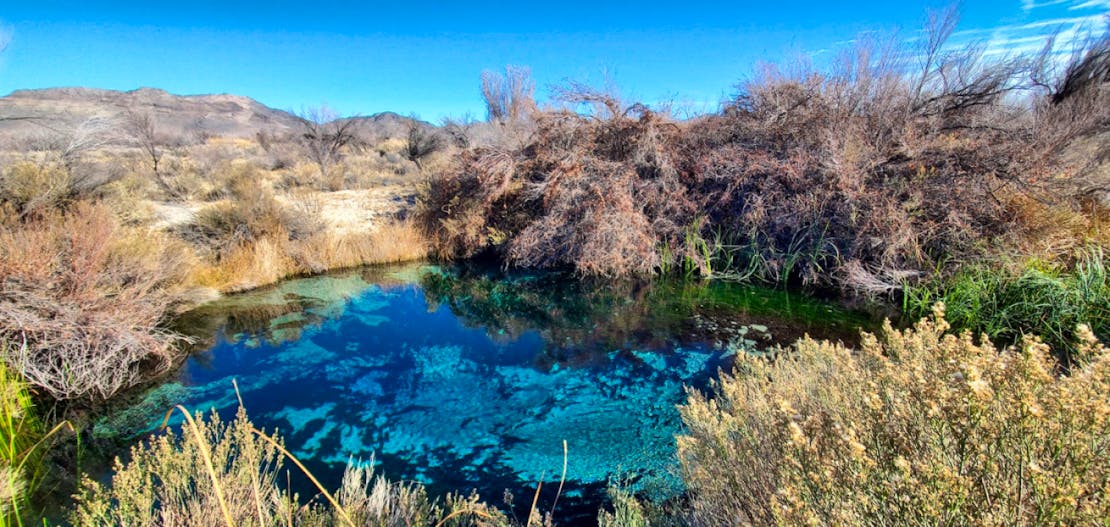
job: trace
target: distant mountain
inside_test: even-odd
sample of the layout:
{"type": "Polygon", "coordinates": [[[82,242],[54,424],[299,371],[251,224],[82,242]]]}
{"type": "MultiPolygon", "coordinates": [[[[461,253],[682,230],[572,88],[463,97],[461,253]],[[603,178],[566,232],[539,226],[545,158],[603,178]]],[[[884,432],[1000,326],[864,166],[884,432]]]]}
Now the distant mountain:
{"type": "Polygon", "coordinates": [[[373,115],[352,117],[351,119],[359,121],[359,128],[374,134],[379,138],[390,138],[405,137],[408,133],[412,123],[427,129],[432,129],[437,127],[428,122],[400,115],[393,112],[382,112],[373,115]]]}
{"type": "MultiPolygon", "coordinates": [[[[0,97],[0,139],[15,139],[69,132],[92,117],[121,118],[129,113],[150,114],[159,135],[186,140],[204,135],[215,136],[253,138],[259,131],[279,135],[296,132],[300,126],[299,118],[288,112],[271,108],[248,97],[224,94],[212,95],[175,95],[159,89],[145,88],[129,91],[119,91],[78,87],[17,90],[6,97],[0,97]]],[[[379,138],[404,136],[412,119],[390,112],[385,112],[365,117],[356,117],[364,134],[379,138]]],[[[421,126],[432,126],[421,121],[421,126]]]]}

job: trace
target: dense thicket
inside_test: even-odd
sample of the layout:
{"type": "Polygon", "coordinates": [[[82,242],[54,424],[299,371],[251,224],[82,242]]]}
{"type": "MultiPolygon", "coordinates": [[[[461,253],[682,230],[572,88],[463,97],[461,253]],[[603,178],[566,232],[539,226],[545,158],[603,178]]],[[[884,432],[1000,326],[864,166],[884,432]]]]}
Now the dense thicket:
{"type": "Polygon", "coordinates": [[[484,75],[482,91],[499,95],[488,102],[500,139],[474,145],[426,188],[420,217],[443,257],[465,257],[491,250],[513,266],[570,266],[583,273],[614,276],[643,275],[679,268],[707,274],[722,272],[871,293],[889,292],[916,278],[931,276],[951,263],[978,259],[1041,236],[1049,258],[1066,257],[1077,247],[1092,241],[1106,245],[1107,184],[1096,168],[1097,156],[1076,154],[1080,148],[1097,148],[1110,125],[1110,94],[1106,81],[1110,35],[1094,40],[1066,61],[1049,46],[1037,56],[991,60],[975,47],[954,51],[945,45],[954,25],[950,18],[936,18],[921,49],[875,42],[858,44],[827,68],[766,66],[715,114],[681,122],[643,104],[625,104],[611,93],[573,84],[558,91],[559,107],[542,110],[517,102],[531,93],[529,85],[511,76],[484,75]],[[1065,213],[1085,224],[1065,234],[1045,228],[1045,218],[1065,213]]]}

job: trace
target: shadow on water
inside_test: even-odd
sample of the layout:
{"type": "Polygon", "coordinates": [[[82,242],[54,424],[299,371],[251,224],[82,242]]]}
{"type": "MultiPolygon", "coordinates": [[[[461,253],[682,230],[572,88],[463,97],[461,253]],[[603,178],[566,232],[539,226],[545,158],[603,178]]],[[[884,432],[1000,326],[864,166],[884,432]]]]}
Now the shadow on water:
{"type": "MultiPolygon", "coordinates": [[[[674,456],[674,434],[681,430],[677,408],[688,387],[703,388],[736,350],[756,352],[775,343],[787,343],[804,334],[854,343],[860,328],[874,325],[869,318],[820,301],[790,293],[725,282],[600,282],[553,272],[505,271],[477,266],[408,265],[375,268],[287,281],[272,287],[222,299],[180,317],[175,328],[198,339],[197,349],[173,377],[97,421],[93,433],[104,444],[129,444],[153,430],[174,403],[231,418],[237,405],[231,379],[236,379],[253,422],[284,437],[288,446],[328,485],[336,488],[347,462],[374,459],[387,477],[424,482],[433,495],[474,490],[498,506],[506,492],[513,494],[516,515],[524,516],[537,482],[543,480],[549,506],[563,463],[562,440],[569,442],[567,484],[555,515],[562,522],[591,522],[604,501],[605,488],[613,478],[629,479],[634,489],[661,500],[681,492],[674,456]]],[[[294,490],[313,495],[306,482],[294,490]]]]}

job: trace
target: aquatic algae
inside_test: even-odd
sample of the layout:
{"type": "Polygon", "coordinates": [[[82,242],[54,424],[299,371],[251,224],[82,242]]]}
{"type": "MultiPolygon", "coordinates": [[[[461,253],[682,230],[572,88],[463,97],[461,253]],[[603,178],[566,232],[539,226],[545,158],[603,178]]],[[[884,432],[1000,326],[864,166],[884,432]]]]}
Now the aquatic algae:
{"type": "MultiPolygon", "coordinates": [[[[477,490],[488,497],[535,488],[536,481],[557,482],[564,462],[563,440],[568,448],[564,515],[578,507],[594,516],[610,480],[628,481],[629,490],[665,498],[682,490],[675,473],[675,435],[681,425],[676,405],[685,399],[687,387],[705,388],[736,348],[759,353],[795,322],[725,306],[736,295],[766,312],[783,297],[779,291],[761,305],[755,292],[736,293],[730,287],[589,282],[558,274],[410,265],[362,270],[300,284],[281,283],[270,290],[233,297],[197,313],[193,326],[209,333],[210,345],[187,361],[173,387],[128,411],[157,422],[169,404],[230,414],[238,404],[231,380],[235,379],[257,425],[280,430],[290,448],[319,476],[336,487],[349,458],[373,458],[390,477],[429,483],[433,492],[477,490]]],[[[804,330],[820,335],[824,329],[807,320],[804,330]]]]}

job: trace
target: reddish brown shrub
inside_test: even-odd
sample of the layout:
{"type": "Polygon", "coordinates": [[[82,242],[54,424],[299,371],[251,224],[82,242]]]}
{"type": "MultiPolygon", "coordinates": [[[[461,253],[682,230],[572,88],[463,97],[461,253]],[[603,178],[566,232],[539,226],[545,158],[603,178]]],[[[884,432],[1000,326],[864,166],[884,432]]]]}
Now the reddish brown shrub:
{"type": "Polygon", "coordinates": [[[538,114],[532,141],[521,149],[478,149],[467,152],[451,171],[432,180],[423,196],[421,217],[443,256],[470,256],[484,249],[495,248],[512,264],[531,266],[570,266],[589,274],[613,275],[650,274],[679,256],[685,254],[685,229],[693,218],[694,204],[684,198],[685,190],[675,166],[678,125],[640,104],[625,108],[612,96],[576,85],[563,96],[570,103],[598,103],[600,112],[585,116],[565,110],[538,114]]]}
{"type": "Polygon", "coordinates": [[[151,234],[124,230],[104,206],[78,202],[69,212],[48,214],[27,222],[6,222],[0,226],[0,338],[17,346],[15,353],[4,358],[30,382],[58,399],[106,398],[169,365],[176,335],[159,326],[174,298],[172,290],[186,271],[183,253],[167,239],[151,234]]]}
{"type": "Polygon", "coordinates": [[[933,18],[921,50],[908,50],[896,43],[860,43],[823,71],[801,67],[788,74],[768,65],[716,114],[681,123],[640,104],[626,105],[610,94],[573,84],[558,93],[565,109],[531,112],[529,134],[520,146],[470,149],[448,171],[431,181],[423,197],[420,217],[442,257],[466,257],[491,248],[511,265],[570,266],[588,274],[614,275],[647,274],[681,265],[709,274],[723,270],[778,282],[789,281],[870,293],[894,291],[911,277],[933,275],[948,263],[972,260],[1020,243],[1022,218],[1013,216],[1014,200],[1036,200],[1078,214],[1102,208],[1091,196],[1110,195],[1100,148],[1110,127],[1110,65],[1110,33],[1088,44],[1060,74],[1047,71],[1051,47],[1040,56],[988,61],[978,47],[952,51],[945,45],[956,24],[951,12],[933,18]]]}

